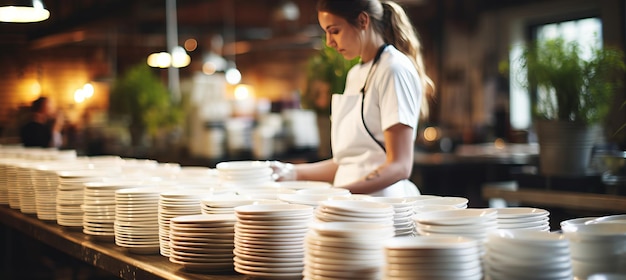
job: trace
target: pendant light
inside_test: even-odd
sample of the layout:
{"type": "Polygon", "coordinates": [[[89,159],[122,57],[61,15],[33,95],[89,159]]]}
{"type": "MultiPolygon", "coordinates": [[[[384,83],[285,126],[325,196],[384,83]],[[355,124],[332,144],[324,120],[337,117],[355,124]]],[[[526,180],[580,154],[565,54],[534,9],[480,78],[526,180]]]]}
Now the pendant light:
{"type": "Polygon", "coordinates": [[[0,1],[0,22],[28,23],[29,22],[39,22],[48,19],[51,13],[46,8],[42,0],[13,0],[11,1],[0,1]]]}

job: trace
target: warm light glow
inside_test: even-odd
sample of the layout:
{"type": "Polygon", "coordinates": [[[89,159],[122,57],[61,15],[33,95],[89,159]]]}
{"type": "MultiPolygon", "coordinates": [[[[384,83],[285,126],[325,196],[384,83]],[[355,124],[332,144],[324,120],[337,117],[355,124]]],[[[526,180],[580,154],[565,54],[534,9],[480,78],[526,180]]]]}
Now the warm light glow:
{"type": "Polygon", "coordinates": [[[156,53],[150,54],[147,60],[148,65],[152,67],[167,68],[171,63],[171,57],[169,53],[165,52],[159,52],[161,53],[156,53]]]}
{"type": "Polygon", "coordinates": [[[8,6],[0,7],[0,22],[13,22],[18,23],[37,22],[45,20],[49,18],[50,14],[48,10],[44,6],[41,0],[32,1],[33,6],[8,6]]]}
{"type": "Polygon", "coordinates": [[[82,88],[78,89],[74,92],[74,101],[77,103],[81,103],[88,99],[92,97],[94,93],[94,88],[92,84],[88,83],[86,83],[82,88]]]}
{"type": "Polygon", "coordinates": [[[236,100],[242,100],[252,98],[254,98],[253,90],[252,86],[248,85],[240,84],[235,87],[234,92],[234,96],[236,100]]]}
{"type": "Polygon", "coordinates": [[[178,46],[173,49],[172,54],[165,52],[154,53],[149,55],[147,59],[147,64],[152,67],[167,68],[171,66],[178,68],[185,67],[189,65],[191,60],[190,56],[188,55],[182,47],[178,46]]]}
{"type": "Polygon", "coordinates": [[[84,90],[81,88],[82,89],[77,89],[74,93],[74,100],[76,103],[80,103],[84,102],[85,98],[84,90]]]}
{"type": "Polygon", "coordinates": [[[228,68],[230,69],[226,70],[225,75],[226,80],[229,84],[234,85],[238,84],[241,80],[242,77],[240,72],[238,69],[234,68],[228,68]]]}
{"type": "Polygon", "coordinates": [[[41,85],[38,81],[34,81],[31,86],[31,94],[34,95],[40,95],[41,91],[41,85]]]}
{"type": "Polygon", "coordinates": [[[216,71],[217,70],[215,64],[211,62],[205,62],[202,67],[202,72],[207,75],[213,75],[216,71]]]}
{"type": "Polygon", "coordinates": [[[187,39],[184,43],[184,46],[185,50],[190,52],[195,50],[196,49],[198,44],[197,45],[197,40],[190,38],[191,39],[187,39]]]}
{"type": "Polygon", "coordinates": [[[84,94],[86,98],[89,98],[93,96],[94,92],[94,87],[90,83],[86,83],[83,87],[82,89],[84,94]]]}
{"type": "Polygon", "coordinates": [[[433,127],[426,127],[423,134],[425,140],[429,142],[435,141],[435,140],[439,139],[440,135],[439,136],[439,131],[437,128],[433,127]]]}
{"type": "Polygon", "coordinates": [[[188,66],[190,63],[190,57],[182,47],[178,46],[172,50],[172,55],[171,62],[173,67],[180,68],[188,66]]]}
{"type": "Polygon", "coordinates": [[[505,141],[503,139],[499,138],[497,138],[494,142],[494,147],[497,149],[504,149],[506,145],[505,141]]]}

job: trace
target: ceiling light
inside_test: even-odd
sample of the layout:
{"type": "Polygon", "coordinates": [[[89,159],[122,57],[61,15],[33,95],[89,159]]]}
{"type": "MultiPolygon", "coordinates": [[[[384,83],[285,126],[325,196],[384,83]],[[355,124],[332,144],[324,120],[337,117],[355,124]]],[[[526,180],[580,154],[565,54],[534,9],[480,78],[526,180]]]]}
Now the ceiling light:
{"type": "Polygon", "coordinates": [[[42,0],[15,0],[13,1],[0,1],[0,22],[9,22],[20,23],[37,22],[45,20],[49,18],[50,14],[46,8],[42,0]]]}

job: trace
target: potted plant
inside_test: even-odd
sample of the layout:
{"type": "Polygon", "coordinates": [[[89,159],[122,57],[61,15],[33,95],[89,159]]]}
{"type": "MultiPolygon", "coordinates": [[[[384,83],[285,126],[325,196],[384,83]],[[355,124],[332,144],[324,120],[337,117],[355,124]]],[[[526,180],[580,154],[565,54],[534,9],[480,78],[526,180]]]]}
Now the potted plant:
{"type": "Polygon", "coordinates": [[[129,130],[131,137],[131,142],[133,146],[139,146],[149,144],[145,142],[147,136],[156,136],[160,130],[177,125],[182,119],[182,109],[171,100],[171,96],[168,90],[165,86],[146,64],[142,63],[130,68],[119,78],[115,82],[111,90],[109,98],[109,114],[114,117],[118,117],[127,120],[129,130]]]}
{"type": "Polygon", "coordinates": [[[349,69],[357,63],[360,59],[347,60],[339,53],[331,47],[326,46],[325,41],[323,41],[324,47],[315,55],[308,60],[307,71],[306,87],[301,97],[301,104],[303,108],[312,110],[316,113],[320,139],[320,145],[318,149],[318,156],[322,158],[326,158],[330,156],[330,109],[331,95],[335,93],[343,93],[345,86],[346,79],[349,69]]]}
{"type": "Polygon", "coordinates": [[[534,43],[525,49],[521,58],[522,67],[527,71],[528,87],[543,92],[532,98],[534,121],[540,148],[540,170],[543,175],[552,176],[579,176],[586,173],[594,142],[600,133],[599,129],[611,108],[615,94],[621,86],[624,68],[624,57],[621,51],[610,48],[592,48],[589,60],[581,57],[580,46],[575,42],[568,42],[560,38],[534,43]]]}

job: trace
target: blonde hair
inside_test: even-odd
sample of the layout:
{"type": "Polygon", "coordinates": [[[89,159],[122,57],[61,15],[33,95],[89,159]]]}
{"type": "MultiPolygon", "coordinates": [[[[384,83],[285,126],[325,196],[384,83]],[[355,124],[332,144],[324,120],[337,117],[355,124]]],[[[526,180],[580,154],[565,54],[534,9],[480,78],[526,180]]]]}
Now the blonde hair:
{"type": "Polygon", "coordinates": [[[385,43],[391,44],[410,58],[419,75],[424,95],[421,106],[420,113],[421,117],[427,117],[429,108],[428,101],[431,94],[435,89],[434,81],[426,74],[422,53],[422,46],[417,33],[406,13],[402,7],[393,1],[365,0],[320,0],[317,4],[317,11],[325,11],[334,14],[343,18],[349,23],[354,26],[359,26],[357,20],[359,15],[363,12],[367,13],[372,20],[374,30],[383,36],[385,43]]]}

